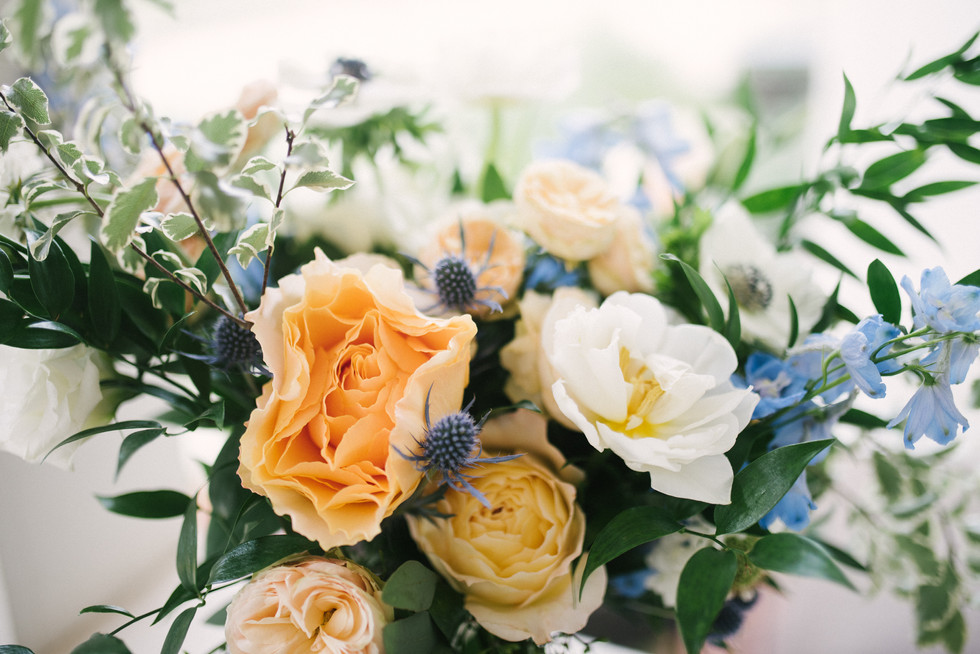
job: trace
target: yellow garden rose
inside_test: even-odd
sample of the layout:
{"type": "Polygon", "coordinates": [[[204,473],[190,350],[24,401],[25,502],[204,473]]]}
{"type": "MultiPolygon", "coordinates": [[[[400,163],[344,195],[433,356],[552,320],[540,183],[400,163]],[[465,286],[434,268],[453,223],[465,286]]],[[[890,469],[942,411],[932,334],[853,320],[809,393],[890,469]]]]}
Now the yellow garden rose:
{"type": "Polygon", "coordinates": [[[326,654],[382,654],[384,650],[382,635],[383,627],[393,620],[393,609],[382,603],[380,586],[369,572],[352,562],[318,557],[309,557],[271,567],[256,574],[250,582],[240,590],[228,607],[225,628],[228,651],[232,654],[304,654],[311,652],[326,654]]]}
{"type": "Polygon", "coordinates": [[[276,512],[290,516],[294,530],[318,541],[324,549],[369,540],[380,532],[380,522],[413,492],[422,477],[416,466],[393,449],[411,453],[424,433],[427,396],[431,420],[458,411],[468,379],[468,368],[476,327],[468,315],[439,320],[420,314],[405,290],[401,271],[379,263],[364,271],[343,262],[333,262],[318,250],[314,259],[297,273],[283,278],[278,289],[268,289],[258,310],[247,314],[273,377],[263,390],[241,440],[239,474],[245,487],[270,498],[276,512]]]}
{"type": "Polygon", "coordinates": [[[517,642],[531,637],[538,645],[549,641],[555,632],[574,633],[583,628],[592,612],[601,604],[607,583],[604,568],[590,575],[581,599],[578,595],[582,565],[573,570],[573,562],[582,552],[586,517],[576,503],[575,483],[581,480],[581,472],[566,464],[561,453],[547,442],[545,418],[524,409],[488,421],[481,436],[485,453],[490,455],[526,452],[522,457],[484,465],[470,483],[487,500],[487,506],[471,493],[450,488],[434,508],[450,517],[430,519],[409,516],[411,535],[438,572],[465,596],[465,607],[486,630],[503,639],[517,642]]]}

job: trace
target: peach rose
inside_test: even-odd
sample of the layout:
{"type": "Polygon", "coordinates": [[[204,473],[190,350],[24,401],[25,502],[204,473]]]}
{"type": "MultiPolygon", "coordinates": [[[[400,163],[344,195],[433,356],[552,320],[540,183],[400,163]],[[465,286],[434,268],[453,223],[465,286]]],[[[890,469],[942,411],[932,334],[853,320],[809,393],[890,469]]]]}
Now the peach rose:
{"type": "Polygon", "coordinates": [[[238,592],[227,609],[225,628],[228,651],[232,654],[264,654],[271,651],[283,654],[317,652],[328,654],[379,654],[384,652],[382,628],[393,620],[393,609],[381,602],[381,587],[368,571],[349,561],[316,557],[308,557],[268,568],[256,574],[251,581],[238,592]]]}
{"type": "Polygon", "coordinates": [[[579,600],[581,564],[573,570],[573,562],[582,552],[586,518],[576,503],[575,483],[581,480],[581,471],[565,464],[561,453],[547,442],[545,418],[533,412],[520,410],[487,422],[481,436],[485,451],[490,455],[526,452],[524,457],[486,465],[470,483],[486,498],[489,508],[471,493],[450,489],[433,508],[451,517],[431,520],[411,515],[407,520],[412,536],[437,571],[465,596],[465,607],[482,627],[504,640],[521,641],[531,637],[538,645],[549,642],[555,632],[574,633],[583,628],[592,612],[602,603],[606,584],[604,568],[591,575],[579,600]]]}
{"type": "Polygon", "coordinates": [[[530,401],[547,412],[552,418],[572,429],[578,429],[563,413],[555,403],[551,388],[558,377],[549,360],[548,355],[554,323],[567,315],[580,306],[592,309],[599,304],[594,296],[576,287],[559,287],[551,297],[528,290],[519,302],[521,319],[516,323],[514,339],[500,350],[500,363],[510,373],[503,390],[512,402],[530,401]]]}
{"type": "Polygon", "coordinates": [[[614,237],[609,248],[598,256],[588,261],[587,266],[593,284],[603,295],[610,295],[621,290],[629,292],[653,292],[653,281],[652,274],[655,263],[655,246],[653,238],[646,229],[642,217],[634,207],[624,206],[617,224],[614,237]]]}
{"type": "Polygon", "coordinates": [[[523,172],[516,185],[513,196],[518,209],[518,223],[534,240],[549,253],[570,261],[581,261],[593,258],[608,248],[614,237],[616,224],[622,205],[604,179],[597,173],[569,161],[557,160],[545,160],[532,163],[523,172]]]}
{"type": "Polygon", "coordinates": [[[291,517],[295,530],[320,542],[324,549],[371,539],[380,532],[380,524],[417,486],[422,476],[413,463],[394,451],[413,452],[424,432],[426,396],[432,421],[460,409],[476,327],[468,315],[439,320],[421,314],[406,293],[401,271],[382,264],[372,266],[365,272],[342,262],[332,262],[318,249],[313,261],[266,292],[258,309],[245,315],[261,345],[272,380],[266,384],[242,436],[239,473],[245,487],[270,498],[274,511],[291,517]]]}
{"type": "Polygon", "coordinates": [[[478,318],[501,316],[500,312],[492,313],[492,303],[502,307],[515,298],[522,278],[525,261],[525,250],[522,236],[504,225],[497,215],[500,211],[506,211],[506,207],[471,204],[458,208],[451,217],[441,222],[434,237],[420,252],[418,258],[431,272],[422,272],[416,276],[425,288],[433,292],[437,291],[433,277],[437,262],[447,256],[456,256],[467,262],[475,275],[476,289],[473,305],[466,307],[467,312],[478,318]]]}

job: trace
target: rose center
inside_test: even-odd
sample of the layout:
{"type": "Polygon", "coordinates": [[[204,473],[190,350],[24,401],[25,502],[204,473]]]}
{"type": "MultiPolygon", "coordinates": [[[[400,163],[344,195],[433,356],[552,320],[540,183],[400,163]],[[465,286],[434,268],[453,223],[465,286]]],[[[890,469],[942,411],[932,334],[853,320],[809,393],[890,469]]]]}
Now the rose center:
{"type": "Polygon", "coordinates": [[[768,308],[773,298],[773,291],[772,284],[761,270],[755,266],[744,264],[736,264],[726,268],[724,272],[736,301],[741,309],[751,312],[759,312],[768,308]]]}

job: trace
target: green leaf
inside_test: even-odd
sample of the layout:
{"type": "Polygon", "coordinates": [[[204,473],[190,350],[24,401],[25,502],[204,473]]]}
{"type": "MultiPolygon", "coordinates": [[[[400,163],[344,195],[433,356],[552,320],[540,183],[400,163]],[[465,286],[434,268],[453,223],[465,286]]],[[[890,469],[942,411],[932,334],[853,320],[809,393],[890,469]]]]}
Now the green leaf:
{"type": "Polygon", "coordinates": [[[95,0],[94,11],[102,26],[108,40],[122,46],[128,45],[135,35],[136,29],[131,13],[122,0],[95,0]]]}
{"type": "Polygon", "coordinates": [[[188,629],[194,618],[199,606],[194,606],[185,610],[179,614],[172,624],[169,630],[161,650],[161,654],[180,654],[181,647],[186,637],[188,629]]]}
{"type": "Polygon", "coordinates": [[[19,78],[11,87],[7,97],[10,104],[17,108],[21,116],[39,125],[46,125],[50,123],[50,118],[48,112],[48,99],[44,92],[29,78],[19,78]]]}
{"type": "Polygon", "coordinates": [[[122,641],[111,635],[95,633],[86,641],[72,650],[70,654],[131,654],[130,651],[122,641]]]}
{"type": "Polygon", "coordinates": [[[789,307],[790,311],[790,330],[787,344],[787,348],[792,348],[795,344],[799,335],[799,321],[797,308],[791,296],[788,296],[789,307]]]}
{"type": "Polygon", "coordinates": [[[229,255],[234,255],[243,269],[247,268],[249,264],[270,246],[270,224],[261,222],[253,225],[241,233],[237,242],[229,251],[229,255]]]}
{"type": "Polygon", "coordinates": [[[174,241],[180,241],[199,233],[197,222],[191,214],[184,212],[177,212],[165,216],[160,222],[160,228],[168,238],[174,241]]]}
{"type": "Polygon", "coordinates": [[[19,135],[21,130],[24,126],[23,120],[18,114],[4,110],[0,112],[0,152],[6,152],[9,146],[11,139],[19,135]]]}
{"type": "Polygon", "coordinates": [[[885,321],[897,325],[901,319],[902,302],[898,287],[890,271],[879,259],[875,259],[868,267],[867,276],[867,282],[872,302],[885,321]]]}
{"type": "Polygon", "coordinates": [[[194,131],[194,136],[191,140],[191,145],[185,156],[185,163],[187,170],[193,172],[223,167],[229,165],[240,152],[245,142],[247,131],[246,123],[240,113],[235,108],[225,112],[211,115],[202,120],[194,131]]]}
{"type": "Polygon", "coordinates": [[[980,164],[980,149],[968,145],[964,143],[946,143],[946,147],[955,155],[961,159],[970,163],[980,164]]]}
{"type": "MultiPolygon", "coordinates": [[[[895,542],[902,554],[907,556],[912,561],[913,561],[922,574],[929,578],[938,578],[940,574],[940,565],[932,548],[920,542],[912,536],[901,534],[895,534],[895,542]]],[[[932,500],[928,504],[933,505],[932,500]]]]}
{"type": "Polygon", "coordinates": [[[926,184],[909,192],[903,197],[903,201],[908,202],[920,202],[925,200],[929,197],[946,194],[977,185],[976,181],[963,180],[961,181],[945,181],[926,184]]]}
{"type": "Polygon", "coordinates": [[[861,188],[878,190],[886,189],[899,180],[908,176],[925,163],[926,159],[925,150],[915,149],[897,153],[886,157],[871,164],[865,172],[862,179],[861,188]]]}
{"type": "Polygon", "coordinates": [[[862,240],[872,246],[885,252],[899,256],[906,256],[903,251],[899,248],[876,229],[867,223],[857,218],[852,217],[842,221],[849,231],[862,240]]]}
{"type": "Polygon", "coordinates": [[[980,287],[980,269],[978,269],[965,276],[956,282],[957,285],[961,285],[976,286],[980,287]]]}
{"type": "Polygon", "coordinates": [[[941,70],[952,64],[961,60],[962,56],[970,47],[976,39],[978,35],[974,34],[967,42],[956,51],[926,64],[907,76],[905,80],[910,81],[932,74],[941,70]]]}
{"type": "Polygon", "coordinates": [[[155,186],[156,178],[150,177],[143,180],[131,188],[118,191],[113,198],[106,212],[101,231],[101,237],[105,245],[110,251],[117,253],[130,244],[133,239],[141,214],[155,206],[158,201],[158,197],[155,186]]]}
{"type": "Polygon", "coordinates": [[[46,456],[55,450],[67,444],[81,440],[97,434],[113,431],[120,431],[129,429],[150,428],[162,428],[159,422],[146,420],[128,420],[91,428],[77,432],[57,444],[46,456]]]}
{"type": "Polygon", "coordinates": [[[9,336],[4,342],[7,345],[24,349],[53,349],[69,347],[83,341],[74,330],[54,322],[39,322],[30,325],[9,336]]]}
{"type": "Polygon", "coordinates": [[[74,298],[75,288],[75,279],[68,259],[58,243],[52,242],[48,251],[48,255],[43,261],[39,261],[33,255],[29,257],[28,264],[31,286],[38,300],[44,308],[50,318],[57,320],[70,306],[74,298]]]}
{"type": "Polygon", "coordinates": [[[639,506],[629,508],[621,512],[606,524],[596,536],[590,548],[583,573],[579,593],[584,589],[586,581],[592,572],[633,548],[680,530],[682,525],[661,508],[652,506],[639,506]]]}
{"type": "Polygon", "coordinates": [[[0,645],[0,654],[35,654],[33,651],[26,647],[21,646],[17,645],[0,645]]]}
{"type": "Polygon", "coordinates": [[[695,269],[672,254],[662,254],[661,258],[668,261],[672,261],[680,264],[687,280],[696,294],[705,310],[708,318],[708,324],[716,331],[723,334],[725,326],[725,320],[723,312],[719,303],[705,281],[695,269]]]}
{"type": "Polygon", "coordinates": [[[409,560],[402,564],[390,577],[385,585],[381,599],[387,604],[397,609],[403,609],[415,612],[428,610],[431,606],[435,591],[440,578],[436,573],[416,560],[409,560]]]}
{"type": "Polygon", "coordinates": [[[441,641],[430,617],[427,612],[420,612],[400,620],[395,621],[385,626],[382,633],[386,654],[432,654],[450,651],[441,641]]]}
{"type": "Polygon", "coordinates": [[[3,21],[0,21],[0,52],[1,52],[10,46],[12,42],[12,38],[10,33],[3,21]]]}
{"type": "Polygon", "coordinates": [[[827,551],[817,543],[797,534],[787,532],[767,535],[757,541],[748,555],[751,562],[761,569],[829,580],[847,587],[856,590],[827,551]]]}
{"type": "Polygon", "coordinates": [[[750,129],[745,154],[732,183],[731,190],[736,191],[743,185],[751,170],[756,154],[757,148],[758,132],[757,125],[754,121],[750,129]]]}
{"type": "Polygon", "coordinates": [[[308,188],[318,191],[322,191],[343,190],[349,188],[354,182],[328,169],[322,168],[307,171],[299,177],[290,190],[297,188],[308,188]]]}
{"type": "Polygon", "coordinates": [[[770,189],[753,195],[742,200],[743,207],[751,213],[764,213],[787,209],[794,204],[806,189],[806,185],[794,185],[770,189]]]}
{"type": "Polygon", "coordinates": [[[844,97],[837,135],[838,138],[842,143],[846,135],[851,131],[850,126],[856,110],[856,96],[853,87],[846,74],[843,75],[844,85],[844,97]]]}
{"type": "Polygon", "coordinates": [[[852,424],[867,429],[883,428],[887,425],[887,421],[871,414],[857,409],[850,409],[841,417],[840,421],[847,424],[852,424]]]}
{"type": "Polygon", "coordinates": [[[495,200],[502,199],[510,199],[510,194],[507,190],[506,185],[497,168],[491,163],[487,163],[481,176],[480,185],[480,194],[481,200],[485,203],[489,203],[495,200]]]}
{"type": "Polygon", "coordinates": [[[734,581],[738,566],[735,552],[705,548],[696,552],[688,561],[681,573],[677,592],[676,611],[677,623],[688,654],[697,654],[701,652],[705,641],[716,618],[722,608],[734,581]]]}
{"type": "Polygon", "coordinates": [[[176,568],[181,585],[192,593],[198,594],[198,588],[196,576],[197,568],[197,499],[196,494],[187,504],[177,545],[176,568]]]}
{"type": "Polygon", "coordinates": [[[354,77],[346,75],[336,75],[333,79],[330,87],[320,96],[313,100],[305,111],[303,117],[302,124],[305,125],[314,112],[322,108],[334,108],[352,99],[357,91],[360,82],[354,77]]]}
{"type": "Polygon", "coordinates": [[[121,322],[121,304],[118,289],[116,285],[115,278],[101,247],[93,240],[90,244],[90,258],[87,296],[90,321],[95,331],[95,336],[103,343],[112,343],[118,333],[121,322]]]}
{"type": "Polygon", "coordinates": [[[215,564],[211,572],[208,586],[235,580],[250,575],[291,555],[315,549],[315,545],[300,535],[277,535],[263,537],[243,543],[221,557],[215,564]]]}
{"type": "Polygon", "coordinates": [[[741,332],[739,308],[732,288],[726,277],[725,281],[728,293],[728,300],[729,314],[725,325],[723,334],[733,349],[737,349],[741,340],[741,332]]]}
{"type": "Polygon", "coordinates": [[[120,446],[115,476],[117,479],[123,467],[133,455],[138,450],[161,435],[165,433],[165,429],[162,427],[152,429],[148,429],[134,432],[125,438],[120,446]]]}
{"type": "Polygon", "coordinates": [[[833,439],[799,443],[777,448],[763,455],[743,468],[734,478],[730,504],[717,506],[714,515],[718,535],[739,532],[753,525],[773,508],[792,486],[812,459],[833,443],[833,439]]]}
{"type": "Polygon", "coordinates": [[[118,514],[134,517],[153,519],[159,519],[175,517],[183,515],[191,499],[183,493],[171,490],[158,490],[154,491],[137,491],[112,497],[104,496],[97,496],[98,501],[108,510],[118,514]]]}
{"type": "Polygon", "coordinates": [[[916,591],[916,613],[920,628],[934,626],[943,622],[950,614],[953,604],[953,599],[958,591],[959,581],[956,574],[951,565],[947,564],[939,581],[935,584],[928,584],[920,585],[916,591]]]}
{"type": "Polygon", "coordinates": [[[919,632],[916,645],[923,647],[934,644],[942,644],[951,654],[961,654],[965,646],[967,627],[961,611],[957,610],[939,627],[929,628],[919,624],[919,632]]]}
{"type": "Polygon", "coordinates": [[[124,608],[112,605],[106,605],[103,604],[99,605],[94,605],[86,607],[80,610],[79,614],[92,613],[108,613],[124,615],[131,618],[135,617],[133,614],[124,608]]]}

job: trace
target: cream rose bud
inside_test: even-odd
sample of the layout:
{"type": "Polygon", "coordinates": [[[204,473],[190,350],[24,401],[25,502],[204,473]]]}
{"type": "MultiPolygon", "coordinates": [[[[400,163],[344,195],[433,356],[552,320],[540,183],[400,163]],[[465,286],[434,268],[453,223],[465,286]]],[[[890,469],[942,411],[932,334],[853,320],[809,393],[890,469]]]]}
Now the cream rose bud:
{"type": "MultiPolygon", "coordinates": [[[[59,443],[76,432],[108,421],[112,407],[107,407],[100,389],[100,378],[112,370],[103,353],[80,344],[72,347],[59,349],[22,349],[0,345],[0,418],[0,450],[9,452],[30,462],[39,462],[59,443]]],[[[82,441],[77,441],[54,451],[45,461],[63,468],[69,468],[73,454],[82,441]]]]}
{"type": "Polygon", "coordinates": [[[349,561],[316,557],[308,557],[291,562],[274,566],[258,573],[239,592],[228,607],[225,628],[228,651],[234,654],[265,654],[272,651],[281,654],[304,654],[308,652],[327,654],[382,654],[384,650],[382,635],[383,627],[393,620],[393,609],[382,602],[380,585],[368,571],[349,561]]]}
{"type": "Polygon", "coordinates": [[[606,571],[601,568],[590,575],[580,599],[579,594],[584,558],[573,568],[573,563],[582,552],[586,524],[584,514],[576,503],[576,483],[582,480],[582,472],[566,463],[561,453],[547,442],[546,419],[534,412],[519,410],[487,422],[481,435],[484,451],[491,455],[521,452],[526,454],[515,459],[485,465],[470,483],[486,499],[486,506],[471,493],[451,489],[432,508],[449,517],[430,519],[409,515],[408,522],[412,537],[434,566],[464,596],[465,607],[483,628],[506,641],[520,641],[531,638],[539,645],[550,641],[554,632],[573,633],[583,629],[591,613],[601,605],[606,587],[606,571]]]}
{"type": "Polygon", "coordinates": [[[583,261],[593,258],[607,249],[613,240],[622,205],[604,179],[596,173],[573,162],[561,160],[542,160],[531,164],[523,171],[515,187],[513,198],[518,210],[517,223],[537,243],[548,252],[569,261],[583,261]]]}
{"type": "Polygon", "coordinates": [[[551,388],[557,377],[549,358],[554,324],[580,306],[590,308],[596,307],[598,303],[595,296],[577,287],[559,287],[551,296],[527,290],[519,303],[520,319],[516,324],[514,339],[500,350],[500,363],[510,373],[504,387],[505,394],[514,402],[530,401],[547,412],[552,418],[572,429],[576,429],[575,424],[566,418],[555,402],[551,388]]]}
{"type": "Polygon", "coordinates": [[[630,206],[623,206],[616,227],[614,237],[608,249],[587,263],[589,274],[595,288],[605,295],[610,295],[618,291],[637,292],[651,292],[654,287],[652,273],[655,265],[656,247],[653,237],[646,227],[640,212],[630,206]]]}
{"type": "Polygon", "coordinates": [[[729,380],[738,363],[734,350],[719,333],[700,325],[670,325],[661,302],[650,296],[620,292],[608,297],[598,309],[580,308],[555,323],[549,359],[558,377],[552,388],[558,408],[582,431],[592,446],[599,450],[611,449],[632,469],[651,474],[651,488],[671,496],[721,504],[729,503],[734,471],[724,454],[733,446],[740,431],[747,425],[759,396],[746,389],[736,389],[729,380]]]}

